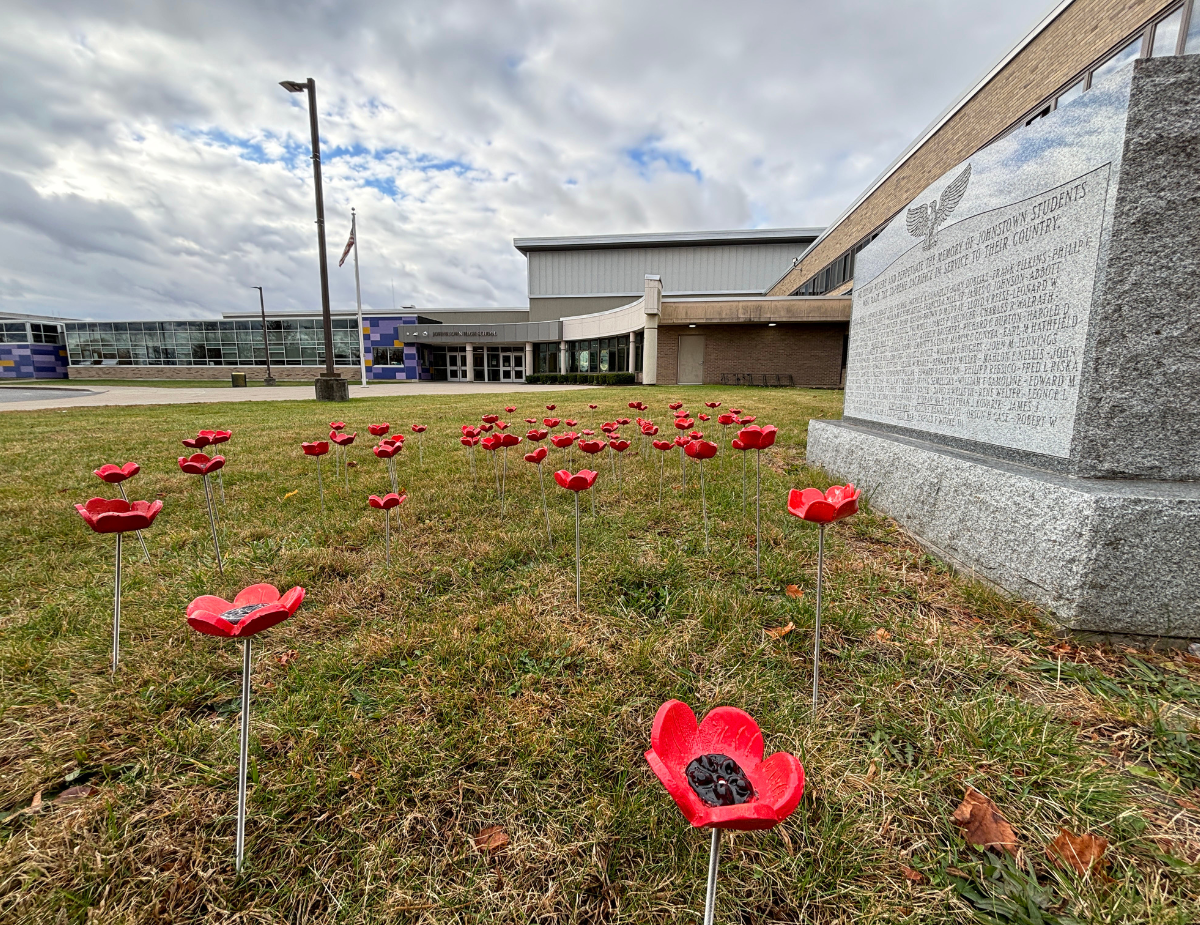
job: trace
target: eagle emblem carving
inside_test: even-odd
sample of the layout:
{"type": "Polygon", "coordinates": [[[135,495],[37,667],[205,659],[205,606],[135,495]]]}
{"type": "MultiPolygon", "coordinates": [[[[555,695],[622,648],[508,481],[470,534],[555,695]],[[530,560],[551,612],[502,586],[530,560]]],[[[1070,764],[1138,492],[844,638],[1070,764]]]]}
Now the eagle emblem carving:
{"type": "Polygon", "coordinates": [[[944,189],[939,197],[931,202],[910,207],[907,212],[907,230],[913,237],[924,238],[924,250],[930,250],[937,245],[937,230],[948,218],[961,201],[966,191],[971,173],[971,165],[968,163],[964,170],[944,189]]]}

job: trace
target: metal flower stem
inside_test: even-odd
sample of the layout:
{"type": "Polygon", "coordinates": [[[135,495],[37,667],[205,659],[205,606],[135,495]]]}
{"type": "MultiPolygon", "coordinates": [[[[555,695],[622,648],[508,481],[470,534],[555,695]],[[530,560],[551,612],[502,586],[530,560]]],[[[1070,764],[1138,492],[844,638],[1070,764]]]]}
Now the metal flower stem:
{"type": "Polygon", "coordinates": [[[545,489],[544,474],[541,462],[538,465],[539,478],[543,500],[543,505],[546,522],[549,543],[553,546],[553,539],[551,531],[550,521],[548,511],[548,506],[545,489]]]}
{"type": "Polygon", "coordinates": [[[663,480],[665,469],[665,453],[660,453],[660,481],[658,503],[661,507],[662,498],[663,480]]]}
{"type": "Polygon", "coordinates": [[[418,434],[419,458],[419,464],[423,466],[423,432],[418,434]]]}
{"type": "Polygon", "coordinates": [[[595,508],[595,493],[594,488],[595,484],[593,481],[593,486],[589,490],[589,494],[591,497],[592,515],[594,520],[596,515],[595,508]]]}
{"type": "Polygon", "coordinates": [[[742,476],[742,491],[743,513],[745,516],[746,510],[746,454],[744,450],[742,452],[743,467],[742,476]]]}
{"type": "Polygon", "coordinates": [[[712,833],[707,883],[705,910],[703,925],[713,925],[713,920],[715,909],[716,883],[718,870],[720,830],[714,827],[712,833]]]}
{"type": "Polygon", "coordinates": [[[498,499],[501,495],[500,480],[499,470],[495,462],[495,453],[493,449],[490,453],[494,474],[496,481],[496,489],[498,499]]]}
{"type": "Polygon", "coordinates": [[[218,480],[220,488],[221,499],[221,503],[225,504],[226,500],[225,497],[225,493],[223,483],[223,469],[218,471],[218,480]]]}
{"type": "Polygon", "coordinates": [[[761,449],[756,449],[756,576],[761,577],[761,505],[760,501],[761,495],[761,449]]]}
{"type": "Polygon", "coordinates": [[[119,654],[120,613],[121,579],[122,534],[118,532],[116,538],[115,576],[113,622],[112,657],[112,672],[114,676],[118,666],[119,654]]]}
{"type": "Polygon", "coordinates": [[[321,456],[317,455],[318,481],[320,500],[322,512],[323,514],[325,510],[323,495],[323,484],[321,470],[321,456]]]}
{"type": "Polygon", "coordinates": [[[686,483],[685,456],[684,449],[681,445],[679,448],[679,454],[681,474],[681,487],[683,491],[686,491],[686,483]]]}
{"type": "Polygon", "coordinates": [[[615,482],[617,480],[615,456],[616,454],[610,445],[608,451],[612,474],[615,482]]]}
{"type": "Polygon", "coordinates": [[[507,451],[508,447],[505,445],[502,463],[503,476],[501,481],[500,496],[502,517],[504,513],[506,499],[505,494],[506,489],[507,451]]]}
{"type": "Polygon", "coordinates": [[[390,567],[390,511],[385,508],[385,569],[390,567]]]}
{"type": "Polygon", "coordinates": [[[342,458],[345,481],[345,485],[348,491],[349,490],[348,473],[348,449],[344,445],[342,448],[342,458]]]}
{"type": "Polygon", "coordinates": [[[705,532],[705,551],[708,552],[709,548],[709,525],[707,516],[706,499],[706,490],[705,485],[703,459],[699,460],[700,478],[702,493],[702,507],[705,532]]]}
{"type": "Polygon", "coordinates": [[[398,494],[398,484],[394,458],[388,458],[388,468],[393,492],[398,494]]]}
{"type": "MultiPolygon", "coordinates": [[[[136,534],[143,551],[143,552],[147,565],[150,561],[148,550],[141,532],[139,529],[136,534]]],[[[128,498],[125,491],[122,483],[118,483],[118,487],[120,491],[123,500],[128,502],[128,498]]]]}
{"type": "Polygon", "coordinates": [[[246,638],[243,643],[243,680],[239,758],[237,827],[236,840],[236,871],[240,873],[244,860],[248,757],[251,684],[251,638],[246,638]]]}
{"type": "Polygon", "coordinates": [[[576,597],[577,607],[581,607],[581,588],[580,545],[580,522],[579,499],[579,492],[574,492],[575,496],[576,544],[576,597]]]}
{"type": "Polygon", "coordinates": [[[202,475],[206,497],[211,529],[218,566],[219,572],[223,576],[223,564],[219,544],[215,518],[211,488],[207,474],[202,475]]]}
{"type": "Polygon", "coordinates": [[[473,484],[477,484],[477,480],[475,462],[475,456],[474,447],[472,446],[468,448],[469,454],[470,469],[472,474],[473,484]]]}
{"type": "Polygon", "coordinates": [[[824,524],[819,524],[817,585],[816,590],[816,614],[814,630],[813,671],[813,709],[816,709],[818,702],[819,666],[822,599],[823,571],[824,524]]]}

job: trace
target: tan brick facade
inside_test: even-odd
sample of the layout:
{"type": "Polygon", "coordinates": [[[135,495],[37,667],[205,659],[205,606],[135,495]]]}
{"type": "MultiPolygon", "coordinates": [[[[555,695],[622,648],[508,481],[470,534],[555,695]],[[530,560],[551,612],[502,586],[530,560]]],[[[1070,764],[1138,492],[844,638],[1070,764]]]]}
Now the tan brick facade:
{"type": "MultiPolygon", "coordinates": [[[[266,366],[143,366],[135,365],[101,366],[90,365],[86,366],[69,366],[68,379],[189,380],[229,380],[232,372],[244,372],[249,380],[263,380],[266,375],[266,366]]],[[[272,366],[272,374],[277,380],[312,381],[324,372],[324,367],[294,366],[272,366]]],[[[336,368],[340,375],[353,381],[360,381],[360,370],[358,366],[336,368]]]]}
{"type": "Polygon", "coordinates": [[[704,356],[705,382],[720,383],[723,374],[731,378],[737,374],[791,374],[797,387],[840,388],[842,377],[841,363],[847,324],[789,324],[781,323],[775,327],[733,324],[659,327],[657,380],[660,385],[672,385],[677,383],[678,338],[681,334],[705,336],[704,356]]]}
{"type": "Polygon", "coordinates": [[[806,255],[803,261],[770,290],[769,295],[789,295],[832,261],[902,209],[933,180],[980,149],[1149,20],[1173,4],[1175,0],[1076,0],[1039,34],[825,238],[806,255]]]}

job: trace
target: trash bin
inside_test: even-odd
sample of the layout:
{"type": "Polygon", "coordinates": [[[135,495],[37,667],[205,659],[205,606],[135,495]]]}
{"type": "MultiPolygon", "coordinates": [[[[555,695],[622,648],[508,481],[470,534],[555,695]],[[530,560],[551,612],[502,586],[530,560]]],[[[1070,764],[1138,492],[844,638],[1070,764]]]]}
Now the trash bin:
{"type": "Polygon", "coordinates": [[[246,387],[247,383],[246,374],[243,372],[233,372],[231,375],[232,387],[236,388],[241,387],[246,387]]]}

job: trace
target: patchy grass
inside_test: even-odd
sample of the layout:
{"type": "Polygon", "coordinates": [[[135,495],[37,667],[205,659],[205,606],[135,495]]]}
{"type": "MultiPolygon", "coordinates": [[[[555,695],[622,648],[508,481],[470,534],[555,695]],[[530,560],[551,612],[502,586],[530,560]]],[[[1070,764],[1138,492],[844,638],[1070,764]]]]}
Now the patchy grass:
{"type": "Polygon", "coordinates": [[[839,393],[704,387],[362,399],[333,408],[308,401],[22,412],[0,416],[0,504],[5,568],[0,571],[0,920],[42,922],[696,922],[702,910],[708,839],[688,827],[642,759],[657,705],[675,696],[702,713],[719,704],[741,705],[762,723],[769,749],[797,753],[810,779],[800,809],[780,828],[724,840],[718,922],[1192,922],[1200,920],[1199,659],[1074,646],[1057,638],[1035,609],[956,576],[871,509],[829,531],[821,708],[809,706],[816,531],[785,514],[785,489],[829,482],[803,463],[807,419],[840,415],[839,393]],[[641,397],[661,423],[675,397],[697,412],[703,399],[720,399],[781,427],[780,445],[763,456],[763,577],[755,578],[753,502],[742,515],[740,459],[728,449],[705,469],[713,541],[706,553],[695,472],[681,491],[677,452],[666,457],[666,498],[657,505],[659,459],[625,458],[621,501],[603,458],[595,518],[584,516],[584,609],[575,609],[572,499],[548,480],[555,545],[547,544],[535,469],[510,453],[507,514],[501,518],[489,461],[481,451],[473,484],[457,426],[510,403],[540,418],[547,400],[588,427],[629,412],[624,403],[641,397]],[[248,865],[241,878],[232,872],[240,655],[237,645],[192,633],[182,617],[197,593],[229,594],[257,580],[309,588],[302,611],[256,642],[248,865]],[[130,496],[165,499],[164,512],[148,534],[151,567],[126,543],[122,671],[108,675],[113,542],[88,531],[71,505],[102,491],[91,469],[130,458],[143,464],[130,496]],[[370,455],[366,423],[428,423],[421,466],[414,437],[402,454],[400,480],[409,493],[390,573],[384,571],[382,525],[364,498],[388,487],[384,464],[370,455]],[[226,578],[216,575],[199,481],[178,472],[179,440],[202,427],[233,428],[221,515],[226,578]],[[1022,849],[1014,860],[972,849],[949,819],[969,783],[994,800],[1018,833],[1022,849]],[[318,506],[313,464],[298,442],[324,436],[332,413],[359,432],[347,489],[326,462],[327,515],[318,506]],[[1045,851],[1061,827],[1108,838],[1110,867],[1085,877],[1059,869],[1045,851]],[[475,835],[501,825],[511,842],[495,856],[475,850],[475,835]],[[70,786],[86,786],[81,799],[55,800],[70,786]],[[791,622],[796,629],[777,640],[764,631],[791,622]]]}

